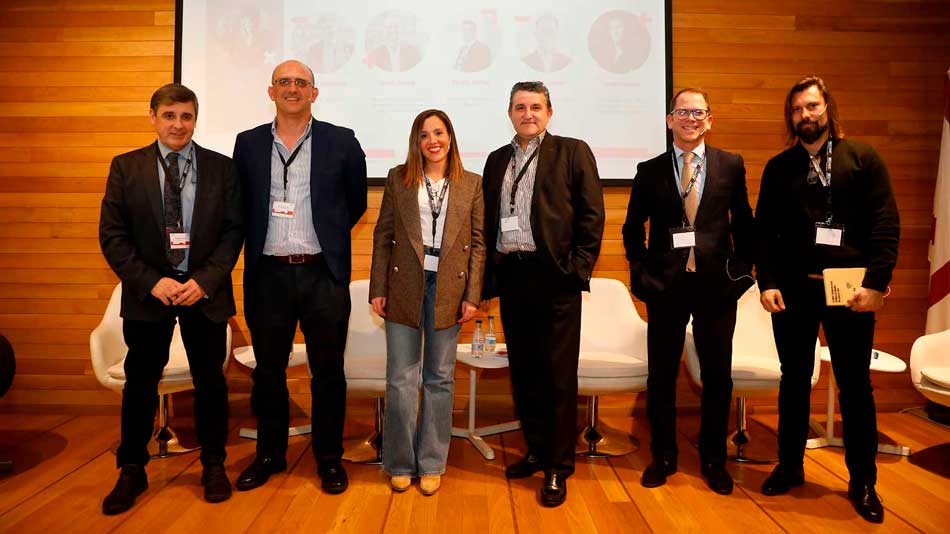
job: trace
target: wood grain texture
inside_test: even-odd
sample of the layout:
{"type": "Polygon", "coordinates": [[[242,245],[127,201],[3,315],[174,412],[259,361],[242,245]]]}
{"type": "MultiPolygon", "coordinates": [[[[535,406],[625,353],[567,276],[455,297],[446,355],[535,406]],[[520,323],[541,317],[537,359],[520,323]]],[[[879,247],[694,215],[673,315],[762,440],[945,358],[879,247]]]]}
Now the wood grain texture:
{"type": "MultiPolygon", "coordinates": [[[[85,345],[116,281],[102,257],[97,240],[98,210],[111,157],[151,142],[155,138],[147,119],[147,101],[154,88],[173,79],[174,0],[9,0],[0,4],[0,263],[5,275],[0,282],[0,330],[12,340],[21,362],[20,375],[3,405],[116,405],[118,396],[91,383],[85,345]]],[[[823,4],[819,14],[812,1],[764,2],[757,0],[676,0],[673,4],[673,87],[700,86],[709,90],[715,123],[708,142],[745,156],[751,203],[756,201],[764,164],[785,146],[782,107],[786,89],[804,74],[819,73],[837,95],[847,135],[874,145],[890,168],[903,226],[899,260],[887,307],[878,315],[877,346],[906,360],[913,340],[924,331],[928,275],[927,249],[939,146],[942,78],[950,61],[945,29],[950,26],[950,4],[940,0],[846,0],[823,4]]],[[[606,188],[607,222],[601,258],[594,275],[630,282],[620,234],[630,187],[606,188]]],[[[382,194],[381,188],[370,188],[368,212],[354,229],[354,279],[368,277],[372,236],[382,194]]],[[[881,406],[897,408],[922,402],[906,375],[874,375],[876,395],[881,406]]],[[[501,401],[510,403],[506,372],[488,374],[479,388],[501,401]]],[[[247,371],[233,365],[229,373],[234,395],[247,395],[250,382],[247,371]]],[[[678,386],[680,406],[688,410],[698,405],[698,397],[684,375],[678,386]]],[[[242,315],[232,320],[236,346],[250,339],[242,315]]],[[[239,314],[243,312],[242,260],[233,274],[239,314]]],[[[293,376],[293,394],[308,403],[302,377],[293,376]]],[[[774,412],[774,398],[753,399],[755,409],[774,412]]],[[[813,394],[817,410],[824,403],[824,376],[813,394]]],[[[405,515],[397,506],[392,519],[401,524],[405,515]]],[[[592,527],[583,514],[570,520],[592,527]]],[[[464,325],[462,337],[468,337],[472,325],[464,325]]]]}
{"type": "MultiPolygon", "coordinates": [[[[709,490],[700,474],[699,454],[693,444],[699,427],[698,416],[680,417],[678,471],[660,488],[644,489],[639,480],[651,457],[647,446],[625,456],[590,460],[578,457],[565,504],[551,510],[538,504],[541,475],[511,481],[504,479],[504,466],[518,460],[526,450],[519,431],[486,437],[497,458],[488,462],[463,439],[453,439],[441,488],[433,497],[423,497],[416,482],[404,494],[391,491],[387,475],[378,466],[346,464],[350,488],[338,496],[321,492],[309,435],[290,437],[287,455],[288,472],[274,475],[264,486],[248,492],[235,492],[229,500],[218,504],[204,503],[200,481],[202,467],[197,453],[153,460],[146,468],[150,486],[129,512],[114,517],[101,514],[101,501],[115,482],[117,472],[110,444],[118,438],[117,416],[79,415],[66,411],[53,414],[32,414],[20,411],[0,414],[0,457],[14,460],[14,472],[0,479],[0,529],[26,534],[56,532],[153,532],[159,524],[162,531],[250,533],[294,532],[497,533],[756,532],[868,532],[868,524],[858,517],[847,499],[848,474],[840,449],[808,450],[805,454],[805,484],[783,496],[765,497],[759,488],[773,466],[729,463],[726,467],[737,482],[732,496],[720,496],[709,490]]],[[[877,489],[885,509],[884,523],[872,530],[887,532],[942,532],[950,517],[946,478],[917,466],[908,458],[879,455],[877,489]]],[[[889,413],[879,415],[882,436],[918,451],[948,442],[950,431],[910,415],[889,413]]],[[[238,428],[254,426],[253,418],[233,417],[231,422],[225,467],[232,482],[254,457],[256,442],[238,437],[238,428]]],[[[754,452],[775,456],[775,415],[764,415],[750,420],[754,452]]],[[[369,408],[360,405],[347,421],[343,437],[353,442],[366,435],[373,423],[369,408]]],[[[615,429],[630,430],[643,445],[649,442],[649,430],[634,418],[605,416],[601,423],[615,429]]],[[[189,408],[181,406],[173,421],[184,444],[195,443],[189,408]]],[[[499,423],[510,414],[480,409],[477,425],[499,423]]],[[[455,424],[462,424],[466,414],[456,411],[455,424]]],[[[290,424],[304,424],[305,416],[294,416],[290,424]]]]}

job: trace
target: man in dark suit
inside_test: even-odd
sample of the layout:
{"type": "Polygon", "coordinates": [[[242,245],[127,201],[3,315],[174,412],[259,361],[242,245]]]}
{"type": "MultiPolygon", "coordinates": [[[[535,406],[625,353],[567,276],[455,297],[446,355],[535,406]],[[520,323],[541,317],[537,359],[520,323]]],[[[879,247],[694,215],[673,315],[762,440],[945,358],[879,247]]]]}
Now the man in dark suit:
{"type": "Polygon", "coordinates": [[[580,339],[581,290],[589,290],[590,276],[599,253],[605,218],[602,192],[594,156],[585,141],[550,134],[545,129],[553,113],[548,90],[542,82],[517,82],[511,90],[508,115],[517,133],[510,143],[489,154],[484,171],[486,265],[484,299],[500,296],[501,315],[508,348],[514,403],[529,449],[524,458],[506,468],[507,478],[523,478],[543,470],[545,476],[540,499],[544,506],[559,506],[566,498],[566,479],[574,472],[574,443],[576,435],[577,373],[580,339]]]}
{"type": "Polygon", "coordinates": [[[351,130],[313,119],[310,108],[318,95],[311,69],[297,61],[287,61],[276,66],[268,92],[276,107],[276,120],[237,135],[233,156],[243,185],[246,228],[244,287],[245,313],[256,360],[251,401],[258,420],[257,459],[238,477],[238,490],[250,490],[264,484],[271,474],[285,470],[288,439],[289,409],[286,369],[298,321],[304,336],[311,374],[313,449],[324,491],[335,494],[345,491],[349,481],[341,463],[346,389],[343,360],[350,310],[351,230],[366,210],[367,194],[365,155],[351,130]]]}
{"type": "Polygon", "coordinates": [[[680,90],[672,99],[666,124],[673,134],[674,149],[638,165],[623,229],[623,240],[630,267],[632,292],[647,304],[649,369],[647,407],[652,430],[651,443],[652,462],[644,471],[641,482],[646,488],[659,487],[677,468],[675,417],[676,379],[683,348],[686,327],[691,315],[703,386],[699,445],[702,473],[711,489],[721,494],[731,494],[734,483],[725,468],[727,428],[732,388],[731,369],[732,343],[738,297],[754,283],[749,271],[753,249],[752,213],[747,196],[744,164],[741,156],[704,145],[704,137],[713,124],[707,94],[698,88],[680,90]],[[646,247],[644,224],[649,219],[649,248],[646,247]]]}
{"type": "Polygon", "coordinates": [[[103,502],[103,512],[110,515],[127,511],[148,485],[144,467],[150,458],[147,449],[158,403],[157,388],[165,367],[177,317],[194,383],[195,413],[206,498],[210,503],[226,500],[232,491],[223,466],[228,425],[227,387],[222,369],[226,356],[227,320],[236,313],[230,276],[243,242],[239,183],[233,164],[228,157],[200,147],[192,141],[198,110],[197,98],[191,90],[177,83],[160,87],[151,97],[150,118],[157,133],[157,143],[113,158],[101,210],[99,234],[103,255],[122,282],[121,312],[125,342],[129,349],[124,364],[126,379],[122,399],[121,441],[116,460],[122,471],[116,486],[103,502]]]}

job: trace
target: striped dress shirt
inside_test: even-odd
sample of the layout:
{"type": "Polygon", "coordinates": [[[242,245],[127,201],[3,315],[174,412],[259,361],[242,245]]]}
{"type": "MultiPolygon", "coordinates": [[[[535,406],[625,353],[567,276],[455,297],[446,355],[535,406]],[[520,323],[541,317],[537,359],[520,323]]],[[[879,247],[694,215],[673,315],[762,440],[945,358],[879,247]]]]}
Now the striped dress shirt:
{"type": "Polygon", "coordinates": [[[322,250],[314,226],[311,205],[310,179],[311,175],[311,132],[312,122],[308,122],[306,129],[294,146],[289,149],[277,135],[276,119],[271,128],[274,139],[271,158],[271,180],[269,209],[273,208],[274,201],[285,201],[295,204],[295,214],[293,218],[287,218],[270,216],[263,251],[263,255],[282,256],[301,254],[319,254],[322,250]],[[281,154],[286,162],[299,145],[299,153],[288,168],[287,186],[285,191],[283,177],[284,166],[281,160],[281,154]]]}
{"type": "Polygon", "coordinates": [[[532,160],[520,182],[516,191],[514,211],[511,210],[511,192],[515,179],[532,153],[539,149],[546,132],[542,132],[539,136],[530,140],[526,148],[522,151],[516,135],[512,140],[513,156],[504,178],[499,206],[499,218],[502,219],[514,215],[518,217],[519,229],[515,231],[503,232],[500,223],[496,249],[502,253],[509,253],[519,251],[537,251],[531,228],[531,205],[538,163],[541,154],[536,155],[532,160]]]}

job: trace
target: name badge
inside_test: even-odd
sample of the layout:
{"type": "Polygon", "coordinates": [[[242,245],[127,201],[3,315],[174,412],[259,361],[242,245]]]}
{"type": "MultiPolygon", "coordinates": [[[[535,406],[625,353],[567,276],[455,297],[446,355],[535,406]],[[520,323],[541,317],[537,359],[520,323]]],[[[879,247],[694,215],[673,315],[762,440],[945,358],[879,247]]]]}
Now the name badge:
{"type": "Polygon", "coordinates": [[[174,250],[177,249],[188,249],[190,246],[190,233],[180,232],[171,232],[167,235],[169,235],[170,244],[170,248],[174,250]]]}
{"type": "Polygon", "coordinates": [[[436,272],[438,269],[439,257],[430,255],[424,255],[424,271],[431,271],[436,272]]]}
{"type": "Polygon", "coordinates": [[[695,247],[695,228],[690,226],[691,227],[675,228],[670,230],[672,238],[672,247],[675,249],[695,247]]]}
{"type": "Polygon", "coordinates": [[[520,228],[517,216],[511,216],[507,217],[503,217],[501,220],[501,228],[502,232],[507,232],[516,231],[520,230],[520,228]]]}
{"type": "Polygon", "coordinates": [[[816,223],[816,245],[841,246],[843,231],[844,233],[844,228],[842,225],[838,225],[822,223],[816,223]]]}
{"type": "Polygon", "coordinates": [[[283,218],[294,218],[295,210],[295,203],[290,202],[274,201],[272,207],[272,216],[283,218]]]}

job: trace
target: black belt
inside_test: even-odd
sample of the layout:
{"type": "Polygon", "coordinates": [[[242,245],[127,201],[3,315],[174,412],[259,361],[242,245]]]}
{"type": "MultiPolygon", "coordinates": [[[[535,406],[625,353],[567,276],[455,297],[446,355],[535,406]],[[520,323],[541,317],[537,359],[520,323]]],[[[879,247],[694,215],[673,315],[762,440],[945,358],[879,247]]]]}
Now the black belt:
{"type": "Polygon", "coordinates": [[[503,253],[499,253],[501,257],[502,261],[532,261],[540,259],[540,255],[535,251],[512,251],[514,252],[503,253]]]}
{"type": "Polygon", "coordinates": [[[277,262],[290,265],[294,265],[310,263],[318,260],[322,254],[291,254],[293,255],[279,256],[265,255],[265,257],[270,258],[277,262]]]}
{"type": "Polygon", "coordinates": [[[434,256],[435,257],[439,257],[440,253],[440,249],[432,247],[426,246],[424,244],[423,249],[424,255],[434,256]]]}

